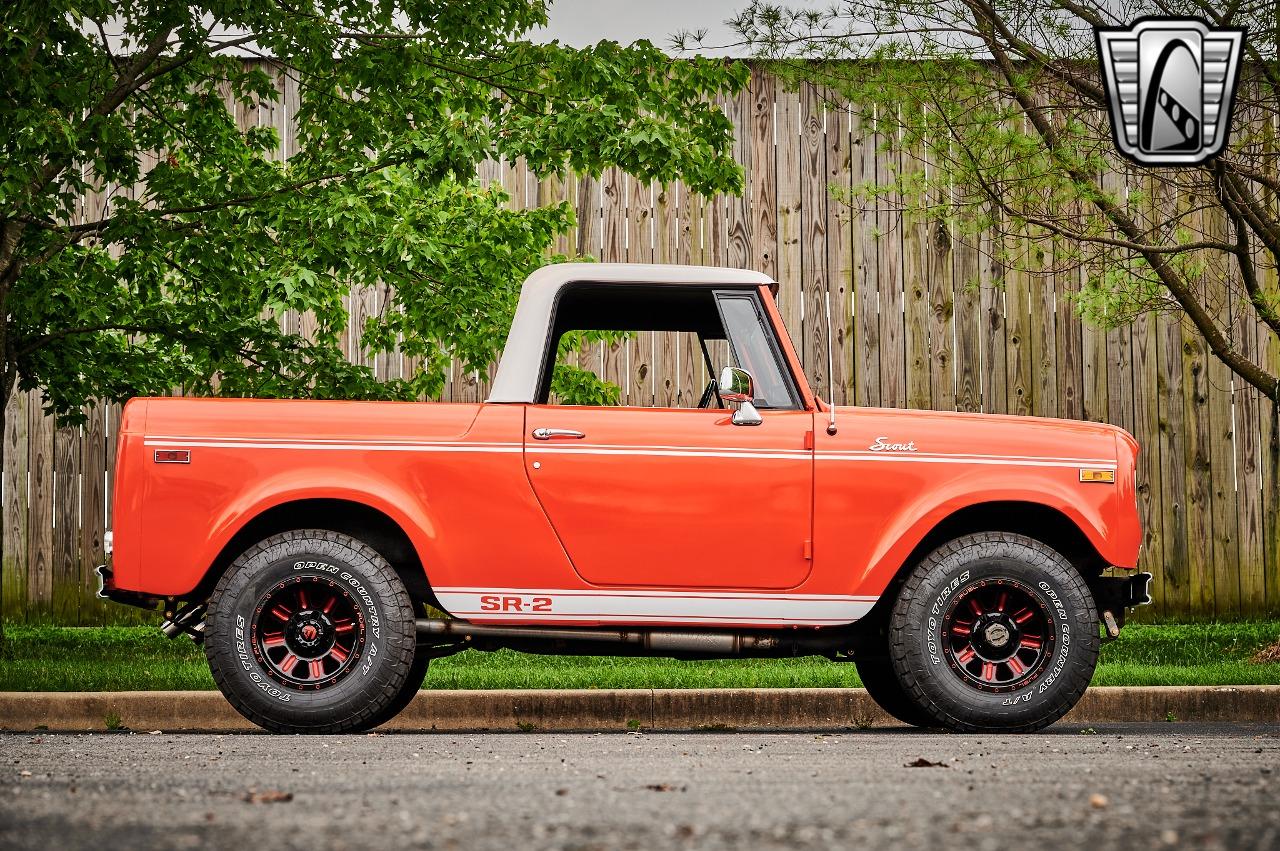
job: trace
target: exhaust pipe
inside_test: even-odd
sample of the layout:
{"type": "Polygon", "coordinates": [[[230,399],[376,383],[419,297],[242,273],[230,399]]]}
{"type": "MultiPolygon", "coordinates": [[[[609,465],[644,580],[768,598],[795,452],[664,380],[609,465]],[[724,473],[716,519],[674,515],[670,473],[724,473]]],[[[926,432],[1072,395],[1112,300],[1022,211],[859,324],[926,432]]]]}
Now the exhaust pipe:
{"type": "Polygon", "coordinates": [[[166,637],[173,639],[184,633],[189,635],[196,644],[202,644],[204,639],[206,603],[186,605],[170,618],[161,623],[160,629],[166,637]]]}
{"type": "Polygon", "coordinates": [[[649,629],[626,629],[517,627],[499,626],[441,619],[419,619],[415,622],[420,643],[443,644],[451,640],[474,641],[526,650],[547,650],[529,645],[561,644],[565,652],[583,651],[599,645],[622,645],[631,650],[657,655],[687,655],[717,657],[831,654],[851,647],[854,640],[850,634],[832,630],[780,631],[733,631],[649,629]]]}

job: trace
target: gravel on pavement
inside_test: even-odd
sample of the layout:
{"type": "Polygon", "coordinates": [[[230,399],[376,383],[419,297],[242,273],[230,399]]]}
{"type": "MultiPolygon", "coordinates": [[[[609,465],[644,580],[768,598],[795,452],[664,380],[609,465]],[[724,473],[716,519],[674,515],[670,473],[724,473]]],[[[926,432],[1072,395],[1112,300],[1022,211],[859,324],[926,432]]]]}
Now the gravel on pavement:
{"type": "Polygon", "coordinates": [[[881,729],[842,733],[375,734],[354,736],[182,735],[143,732],[67,735],[42,733],[0,735],[0,847],[20,849],[200,848],[287,849],[407,848],[500,849],[943,847],[971,850],[1045,847],[1132,848],[1280,848],[1280,726],[1168,724],[1112,724],[1086,729],[1061,725],[1037,735],[954,735],[881,729]]]}

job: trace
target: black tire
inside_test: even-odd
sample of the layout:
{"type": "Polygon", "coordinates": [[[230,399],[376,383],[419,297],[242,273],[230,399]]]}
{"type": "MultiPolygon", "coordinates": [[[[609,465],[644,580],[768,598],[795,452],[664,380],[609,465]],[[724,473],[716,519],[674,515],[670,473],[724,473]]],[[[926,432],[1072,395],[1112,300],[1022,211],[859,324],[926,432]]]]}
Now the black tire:
{"type": "Polygon", "coordinates": [[[954,539],[927,556],[911,571],[894,604],[889,623],[890,662],[906,695],[939,726],[955,731],[1023,732],[1038,730],[1056,722],[1074,706],[1087,688],[1096,666],[1100,642],[1097,611],[1091,592],[1077,570],[1059,553],[1037,540],[1010,533],[980,533],[954,539]]]}
{"type": "Polygon", "coordinates": [[[910,726],[927,727],[936,726],[936,721],[916,704],[905,692],[888,658],[883,656],[854,655],[854,662],[860,678],[869,695],[890,716],[910,726]]]}
{"type": "Polygon", "coordinates": [[[209,601],[205,647],[213,678],[230,703],[250,721],[270,731],[285,733],[336,733],[361,731],[389,719],[388,711],[404,694],[405,683],[413,671],[416,641],[414,609],[405,587],[389,563],[371,547],[349,536],[326,530],[296,530],[271,536],[238,556],[218,582],[209,601]]]}
{"type": "Polygon", "coordinates": [[[430,658],[425,647],[420,647],[415,650],[414,658],[403,685],[395,697],[385,709],[370,719],[365,729],[375,729],[390,721],[406,708],[420,690],[428,670],[430,658]]]}

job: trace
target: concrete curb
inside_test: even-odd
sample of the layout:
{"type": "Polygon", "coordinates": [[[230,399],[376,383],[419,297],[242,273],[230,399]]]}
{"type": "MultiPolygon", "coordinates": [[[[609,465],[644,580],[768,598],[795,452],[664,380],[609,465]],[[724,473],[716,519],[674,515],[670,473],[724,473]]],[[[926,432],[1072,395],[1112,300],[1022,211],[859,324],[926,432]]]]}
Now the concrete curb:
{"type": "MultiPolygon", "coordinates": [[[[383,730],[456,732],[466,731],[787,730],[836,730],[897,724],[872,702],[864,689],[599,690],[424,691],[383,730]]],[[[103,731],[112,725],[131,730],[240,732],[254,729],[215,691],[41,693],[0,692],[0,730],[103,731]]],[[[1074,726],[1103,723],[1167,721],[1280,723],[1280,686],[1237,686],[1229,687],[1092,687],[1060,724],[1074,726]]]]}

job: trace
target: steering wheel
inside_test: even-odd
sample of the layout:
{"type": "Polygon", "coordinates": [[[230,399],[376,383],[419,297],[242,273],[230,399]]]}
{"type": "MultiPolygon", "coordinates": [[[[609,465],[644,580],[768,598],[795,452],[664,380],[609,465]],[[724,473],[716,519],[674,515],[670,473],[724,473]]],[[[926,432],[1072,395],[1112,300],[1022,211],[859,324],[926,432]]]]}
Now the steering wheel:
{"type": "Polygon", "coordinates": [[[713,398],[715,399],[717,408],[724,408],[724,404],[719,392],[717,380],[712,379],[708,384],[701,396],[697,407],[700,409],[706,409],[710,407],[710,403],[713,398]]]}

